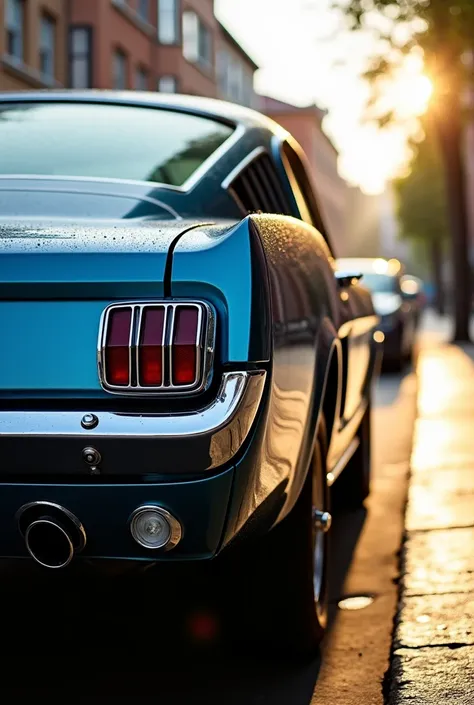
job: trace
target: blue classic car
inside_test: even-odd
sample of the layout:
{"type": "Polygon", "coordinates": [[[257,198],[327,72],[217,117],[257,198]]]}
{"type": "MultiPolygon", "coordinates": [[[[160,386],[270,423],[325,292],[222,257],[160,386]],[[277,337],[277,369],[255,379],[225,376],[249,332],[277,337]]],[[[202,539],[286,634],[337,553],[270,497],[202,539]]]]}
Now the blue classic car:
{"type": "Polygon", "coordinates": [[[252,602],[264,635],[282,648],[309,650],[319,641],[325,625],[330,485],[345,504],[360,505],[369,492],[371,383],[377,371],[380,350],[372,301],[357,272],[337,271],[302,151],[283,128],[256,112],[211,100],[154,94],[89,91],[2,94],[0,98],[0,319],[3,341],[0,354],[0,556],[7,559],[31,557],[46,568],[74,567],[135,562],[137,568],[158,562],[225,560],[235,567],[237,592],[252,602]]]}

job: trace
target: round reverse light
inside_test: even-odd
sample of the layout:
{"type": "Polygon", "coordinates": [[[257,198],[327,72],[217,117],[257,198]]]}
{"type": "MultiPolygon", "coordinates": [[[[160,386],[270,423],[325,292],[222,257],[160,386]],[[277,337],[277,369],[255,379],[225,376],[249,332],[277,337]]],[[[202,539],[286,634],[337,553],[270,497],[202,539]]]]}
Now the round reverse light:
{"type": "Polygon", "coordinates": [[[175,546],[181,538],[182,532],[180,522],[163,508],[151,505],[147,505],[138,508],[132,515],[130,522],[130,529],[132,536],[136,542],[144,548],[169,550],[175,546]]]}

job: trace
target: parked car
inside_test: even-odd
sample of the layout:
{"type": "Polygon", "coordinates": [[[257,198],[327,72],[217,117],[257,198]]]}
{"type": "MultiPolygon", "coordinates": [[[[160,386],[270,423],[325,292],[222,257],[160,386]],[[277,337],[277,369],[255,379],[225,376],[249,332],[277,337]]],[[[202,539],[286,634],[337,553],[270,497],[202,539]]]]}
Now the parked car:
{"type": "Polygon", "coordinates": [[[418,328],[422,314],[427,303],[427,297],[424,290],[424,283],[420,278],[410,274],[406,274],[401,277],[401,285],[402,295],[405,300],[412,302],[414,308],[415,326],[418,328]]]}
{"type": "Polygon", "coordinates": [[[277,648],[304,651],[314,647],[326,626],[327,533],[331,522],[328,488],[333,482],[347,502],[358,506],[370,491],[370,392],[381,348],[373,336],[378,322],[369,293],[357,280],[337,271],[301,149],[285,130],[256,112],[216,101],[152,93],[66,92],[3,94],[0,100],[0,320],[3,337],[0,372],[0,447],[3,461],[0,489],[0,555],[6,558],[30,556],[40,565],[55,569],[116,559],[142,566],[153,562],[202,561],[222,554],[235,563],[235,582],[242,612],[252,621],[252,640],[260,633],[277,648]]]}
{"type": "Polygon", "coordinates": [[[384,363],[392,369],[400,370],[412,357],[419,314],[419,308],[417,297],[405,291],[403,286],[404,268],[400,261],[393,259],[388,260],[380,258],[347,258],[338,260],[337,265],[339,271],[347,273],[351,271],[361,277],[361,283],[371,291],[374,308],[380,319],[379,329],[384,333],[384,363]]]}

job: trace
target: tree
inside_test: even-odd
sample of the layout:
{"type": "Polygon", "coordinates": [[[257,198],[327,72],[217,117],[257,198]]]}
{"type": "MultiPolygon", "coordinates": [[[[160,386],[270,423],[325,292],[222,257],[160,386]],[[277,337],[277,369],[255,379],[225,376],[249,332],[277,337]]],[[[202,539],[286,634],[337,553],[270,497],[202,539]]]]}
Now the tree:
{"type": "Polygon", "coordinates": [[[411,241],[412,245],[429,263],[436,291],[435,306],[440,314],[445,312],[444,286],[442,272],[443,257],[446,246],[449,226],[448,219],[446,188],[439,145],[427,120],[425,120],[425,140],[418,145],[410,173],[405,177],[394,181],[398,204],[398,214],[402,237],[411,241]]]}
{"type": "MultiPolygon", "coordinates": [[[[372,108],[376,107],[385,82],[410,54],[423,52],[427,72],[434,82],[436,93],[430,113],[438,136],[444,167],[451,239],[452,254],[455,325],[454,338],[458,341],[469,341],[469,326],[471,306],[471,274],[469,262],[469,243],[465,172],[463,158],[464,99],[467,92],[472,90],[473,80],[472,51],[474,47],[474,3],[470,0],[344,0],[334,0],[334,5],[340,8],[347,17],[350,28],[355,31],[365,30],[377,35],[377,50],[366,75],[372,88],[372,108]]],[[[380,126],[385,125],[398,118],[394,110],[377,115],[380,126]]]]}

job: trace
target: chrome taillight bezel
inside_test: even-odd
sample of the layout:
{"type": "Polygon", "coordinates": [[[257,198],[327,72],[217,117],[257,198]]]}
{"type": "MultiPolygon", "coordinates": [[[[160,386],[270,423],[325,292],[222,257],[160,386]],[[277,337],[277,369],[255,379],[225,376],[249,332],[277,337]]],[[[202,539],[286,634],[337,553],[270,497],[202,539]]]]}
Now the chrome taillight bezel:
{"type": "Polygon", "coordinates": [[[209,387],[211,377],[215,343],[216,316],[214,308],[208,302],[192,299],[122,301],[111,304],[104,309],[100,320],[97,353],[98,374],[101,386],[108,393],[120,395],[147,396],[180,396],[200,393],[209,387]],[[173,347],[171,343],[173,334],[176,311],[179,307],[196,308],[198,313],[196,344],[196,379],[191,385],[173,385],[172,380],[173,361],[172,357],[173,347]],[[139,383],[139,343],[144,310],[148,308],[165,309],[162,341],[163,369],[167,371],[160,386],[144,386],[139,383]],[[129,369],[136,371],[135,379],[131,374],[130,385],[111,385],[107,380],[106,357],[106,340],[110,315],[113,310],[132,309],[129,345],[129,369]]]}

